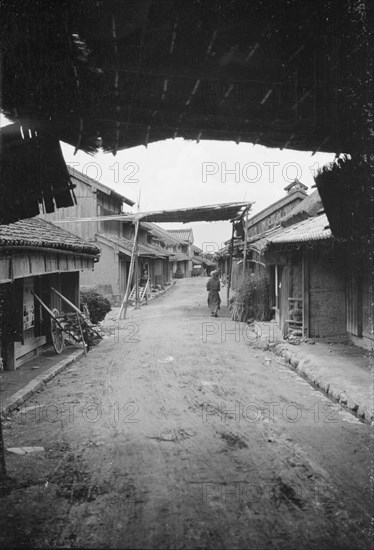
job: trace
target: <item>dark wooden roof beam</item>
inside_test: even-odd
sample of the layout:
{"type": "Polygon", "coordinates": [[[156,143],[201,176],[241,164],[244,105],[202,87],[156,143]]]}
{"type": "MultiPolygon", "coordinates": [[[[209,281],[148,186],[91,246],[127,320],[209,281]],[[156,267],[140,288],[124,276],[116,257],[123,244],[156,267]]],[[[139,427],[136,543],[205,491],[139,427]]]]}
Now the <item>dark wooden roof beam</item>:
{"type": "Polygon", "coordinates": [[[225,93],[220,103],[222,104],[229,96],[231,92],[234,87],[234,84],[231,83],[228,89],[225,93]]]}
{"type": "Polygon", "coordinates": [[[295,136],[295,134],[292,134],[287,141],[281,148],[281,150],[288,147],[294,138],[295,136]]]}
{"type": "Polygon", "coordinates": [[[249,52],[245,59],[246,62],[248,62],[254,54],[258,48],[259,48],[260,44],[258,41],[249,52]]]}
{"type": "Polygon", "coordinates": [[[149,125],[147,129],[146,137],[145,142],[145,146],[147,149],[148,145],[149,137],[151,126],[149,125]]]}
{"type": "MultiPolygon", "coordinates": [[[[163,62],[162,66],[156,69],[154,64],[150,65],[142,64],[142,73],[138,76],[148,78],[159,78],[160,82],[169,77],[195,81],[199,79],[203,82],[214,82],[220,84],[226,84],[227,81],[233,81],[238,84],[245,84],[257,86],[261,85],[266,86],[284,86],[285,82],[282,80],[274,80],[276,75],[272,74],[273,78],[267,76],[263,73],[261,78],[255,77],[253,73],[248,77],[248,67],[243,67],[242,70],[233,72],[228,68],[224,78],[217,77],[217,69],[215,65],[209,65],[204,67],[204,72],[184,66],[178,65],[175,66],[167,65],[163,62]]],[[[123,66],[119,65],[119,72],[124,74],[135,75],[139,72],[137,68],[129,65],[123,66]]],[[[297,83],[304,88],[309,88],[314,82],[311,74],[303,75],[304,80],[297,83]]],[[[103,69],[104,72],[115,70],[115,66],[110,59],[103,69]]]]}
{"type": "Polygon", "coordinates": [[[83,133],[83,129],[84,121],[82,117],[80,117],[79,132],[79,133],[77,141],[74,152],[74,156],[77,153],[80,147],[81,142],[83,133]]]}
{"type": "Polygon", "coordinates": [[[208,57],[212,49],[214,43],[217,36],[217,28],[213,33],[206,52],[206,57],[208,57]]]}
{"type": "Polygon", "coordinates": [[[165,99],[168,86],[168,80],[167,77],[164,81],[163,89],[162,93],[161,100],[164,100],[165,99]]]}
{"type": "Polygon", "coordinates": [[[176,18],[172,34],[171,42],[169,51],[169,55],[172,55],[174,50],[175,43],[177,35],[178,22],[178,18],[176,18]]]}
{"type": "Polygon", "coordinates": [[[114,92],[116,103],[116,107],[117,117],[115,133],[115,140],[113,150],[114,157],[118,151],[120,140],[120,123],[119,123],[121,108],[119,102],[119,60],[117,38],[117,32],[116,21],[114,13],[112,15],[112,33],[114,56],[115,69],[114,74],[114,92]]]}
{"type": "Polygon", "coordinates": [[[199,87],[201,81],[202,80],[198,79],[195,84],[193,89],[185,105],[188,106],[189,106],[191,102],[193,97],[196,93],[199,87]]]}
{"type": "Polygon", "coordinates": [[[296,101],[296,103],[290,108],[293,110],[297,110],[298,106],[311,94],[314,88],[315,87],[312,87],[305,93],[303,95],[300,99],[296,101]]]}
{"type": "Polygon", "coordinates": [[[313,151],[311,156],[314,156],[327,142],[330,138],[330,136],[326,136],[325,138],[317,148],[313,151]]]}
{"type": "Polygon", "coordinates": [[[287,61],[287,63],[288,63],[294,59],[305,47],[305,44],[303,44],[291,55],[287,61]]]}
{"type": "Polygon", "coordinates": [[[262,99],[260,103],[261,105],[265,104],[265,103],[273,92],[273,88],[270,88],[262,99]]]}

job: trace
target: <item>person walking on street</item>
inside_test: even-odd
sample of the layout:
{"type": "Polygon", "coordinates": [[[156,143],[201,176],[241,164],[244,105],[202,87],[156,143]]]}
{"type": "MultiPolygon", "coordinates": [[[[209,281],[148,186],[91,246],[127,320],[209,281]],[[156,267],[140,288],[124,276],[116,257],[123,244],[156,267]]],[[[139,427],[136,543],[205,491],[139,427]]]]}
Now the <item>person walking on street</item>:
{"type": "Polygon", "coordinates": [[[211,316],[217,317],[218,316],[217,312],[220,308],[221,299],[219,293],[220,289],[219,272],[217,271],[213,271],[210,278],[207,283],[206,287],[208,292],[208,306],[211,311],[211,316]]]}

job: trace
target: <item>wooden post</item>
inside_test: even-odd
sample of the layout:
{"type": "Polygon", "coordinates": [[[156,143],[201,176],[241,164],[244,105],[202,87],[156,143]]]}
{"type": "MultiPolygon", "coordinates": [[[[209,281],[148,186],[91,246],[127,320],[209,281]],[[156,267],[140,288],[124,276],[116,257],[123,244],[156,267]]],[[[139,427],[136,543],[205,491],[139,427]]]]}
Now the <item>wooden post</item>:
{"type": "Polygon", "coordinates": [[[309,336],[309,254],[308,250],[303,250],[302,255],[302,292],[303,296],[302,307],[302,336],[308,338],[309,336]]]}
{"type": "MultiPolygon", "coordinates": [[[[82,313],[80,309],[74,304],[69,300],[53,287],[51,287],[51,290],[58,296],[67,304],[77,313],[81,315],[82,315],[82,313]]],[[[61,308],[62,310],[62,305],[61,308]]]]}
{"type": "Polygon", "coordinates": [[[275,264],[275,271],[274,269],[275,277],[275,306],[276,310],[279,310],[279,295],[278,293],[279,289],[278,284],[279,286],[278,273],[278,264],[275,264]]]}
{"type": "Polygon", "coordinates": [[[232,275],[232,262],[233,252],[234,232],[234,223],[232,223],[232,234],[231,241],[230,260],[230,264],[228,276],[227,291],[227,307],[229,306],[230,290],[232,275]]]}
{"type": "Polygon", "coordinates": [[[0,462],[1,468],[0,473],[1,471],[1,477],[5,477],[6,475],[6,469],[5,452],[3,436],[2,425],[2,417],[0,414],[0,462]]]}
{"type": "Polygon", "coordinates": [[[243,259],[243,281],[244,283],[246,272],[247,252],[247,238],[248,212],[248,208],[247,208],[245,213],[244,228],[244,240],[243,259]]]}
{"type": "MultiPolygon", "coordinates": [[[[6,470],[5,451],[3,438],[2,421],[2,406],[0,409],[0,467],[1,465],[0,473],[1,477],[6,477],[6,470]]],[[[2,54],[0,51],[0,90],[2,89],[2,54]]],[[[3,299],[0,303],[1,312],[0,310],[1,318],[4,314],[4,302],[3,299]]],[[[2,151],[2,135],[0,131],[0,154],[2,151]]],[[[0,357],[0,374],[3,370],[3,363],[0,357]]],[[[0,108],[2,107],[2,95],[0,91],[0,108]]],[[[2,297],[2,293],[0,293],[0,297],[2,297]]],[[[2,381],[2,374],[1,376],[1,383],[2,381]]],[[[14,350],[14,343],[13,348],[14,350]]]]}
{"type": "Polygon", "coordinates": [[[139,265],[138,256],[138,252],[136,249],[135,258],[135,308],[136,310],[140,309],[139,290],[139,265]]]}
{"type": "Polygon", "coordinates": [[[87,356],[87,352],[86,345],[84,338],[83,332],[81,324],[80,315],[77,313],[76,315],[78,324],[79,326],[80,334],[82,339],[83,349],[84,347],[84,352],[85,356],[87,356]]]}
{"type": "MultiPolygon", "coordinates": [[[[6,476],[6,470],[5,451],[2,427],[2,414],[0,414],[0,478],[6,476]]],[[[0,374],[3,370],[3,364],[1,358],[0,359],[0,374]]],[[[1,376],[1,383],[2,381],[2,374],[1,376]]],[[[2,411],[2,406],[0,410],[2,411]]],[[[1,403],[0,401],[0,405],[1,407],[1,403]]]]}
{"type": "Polygon", "coordinates": [[[133,247],[130,265],[128,276],[127,284],[124,298],[123,299],[119,314],[119,319],[125,319],[126,317],[128,302],[129,294],[130,296],[131,282],[134,271],[135,255],[137,252],[137,247],[138,231],[140,222],[138,218],[135,223],[135,231],[133,247]]]}

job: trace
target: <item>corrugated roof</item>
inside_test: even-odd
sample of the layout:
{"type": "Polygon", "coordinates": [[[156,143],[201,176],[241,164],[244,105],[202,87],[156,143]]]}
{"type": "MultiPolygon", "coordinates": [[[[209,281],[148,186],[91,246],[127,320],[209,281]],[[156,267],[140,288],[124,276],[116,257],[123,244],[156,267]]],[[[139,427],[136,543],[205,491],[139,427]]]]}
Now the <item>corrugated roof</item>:
{"type": "Polygon", "coordinates": [[[280,227],[261,235],[261,238],[248,243],[249,248],[258,252],[261,253],[269,246],[273,244],[290,243],[297,243],[317,241],[330,239],[332,236],[330,229],[326,227],[330,224],[325,214],[323,214],[318,216],[304,220],[286,228],[280,227]]]}
{"type": "MultiPolygon", "coordinates": [[[[279,233],[283,229],[278,226],[260,234],[248,240],[247,246],[249,250],[254,250],[257,252],[261,253],[268,247],[271,242],[272,237],[279,233]]],[[[241,248],[243,248],[243,243],[241,243],[241,248]]]]}
{"type": "Polygon", "coordinates": [[[322,215],[307,219],[279,231],[274,236],[270,237],[271,244],[293,242],[304,242],[330,239],[332,235],[328,227],[329,223],[326,215],[322,213],[322,215]]]}
{"type": "Polygon", "coordinates": [[[19,247],[31,246],[37,248],[53,248],[57,250],[64,250],[93,255],[98,255],[101,251],[93,244],[85,241],[79,237],[41,218],[35,217],[22,220],[6,225],[0,225],[0,247],[8,246],[16,248],[19,247]]]}

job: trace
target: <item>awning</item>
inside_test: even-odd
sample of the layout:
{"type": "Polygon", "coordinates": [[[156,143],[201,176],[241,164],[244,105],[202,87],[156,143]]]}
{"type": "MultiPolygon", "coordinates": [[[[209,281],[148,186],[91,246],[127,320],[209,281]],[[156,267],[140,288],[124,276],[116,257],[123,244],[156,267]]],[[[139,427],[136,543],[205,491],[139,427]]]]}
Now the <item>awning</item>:
{"type": "Polygon", "coordinates": [[[220,221],[237,220],[243,216],[246,210],[251,208],[253,202],[232,202],[217,204],[200,206],[187,208],[158,211],[140,212],[136,214],[122,215],[97,216],[86,218],[67,218],[63,220],[56,220],[54,223],[62,224],[75,222],[106,221],[112,221],[117,220],[125,222],[139,220],[147,222],[164,223],[183,223],[220,221]]]}

